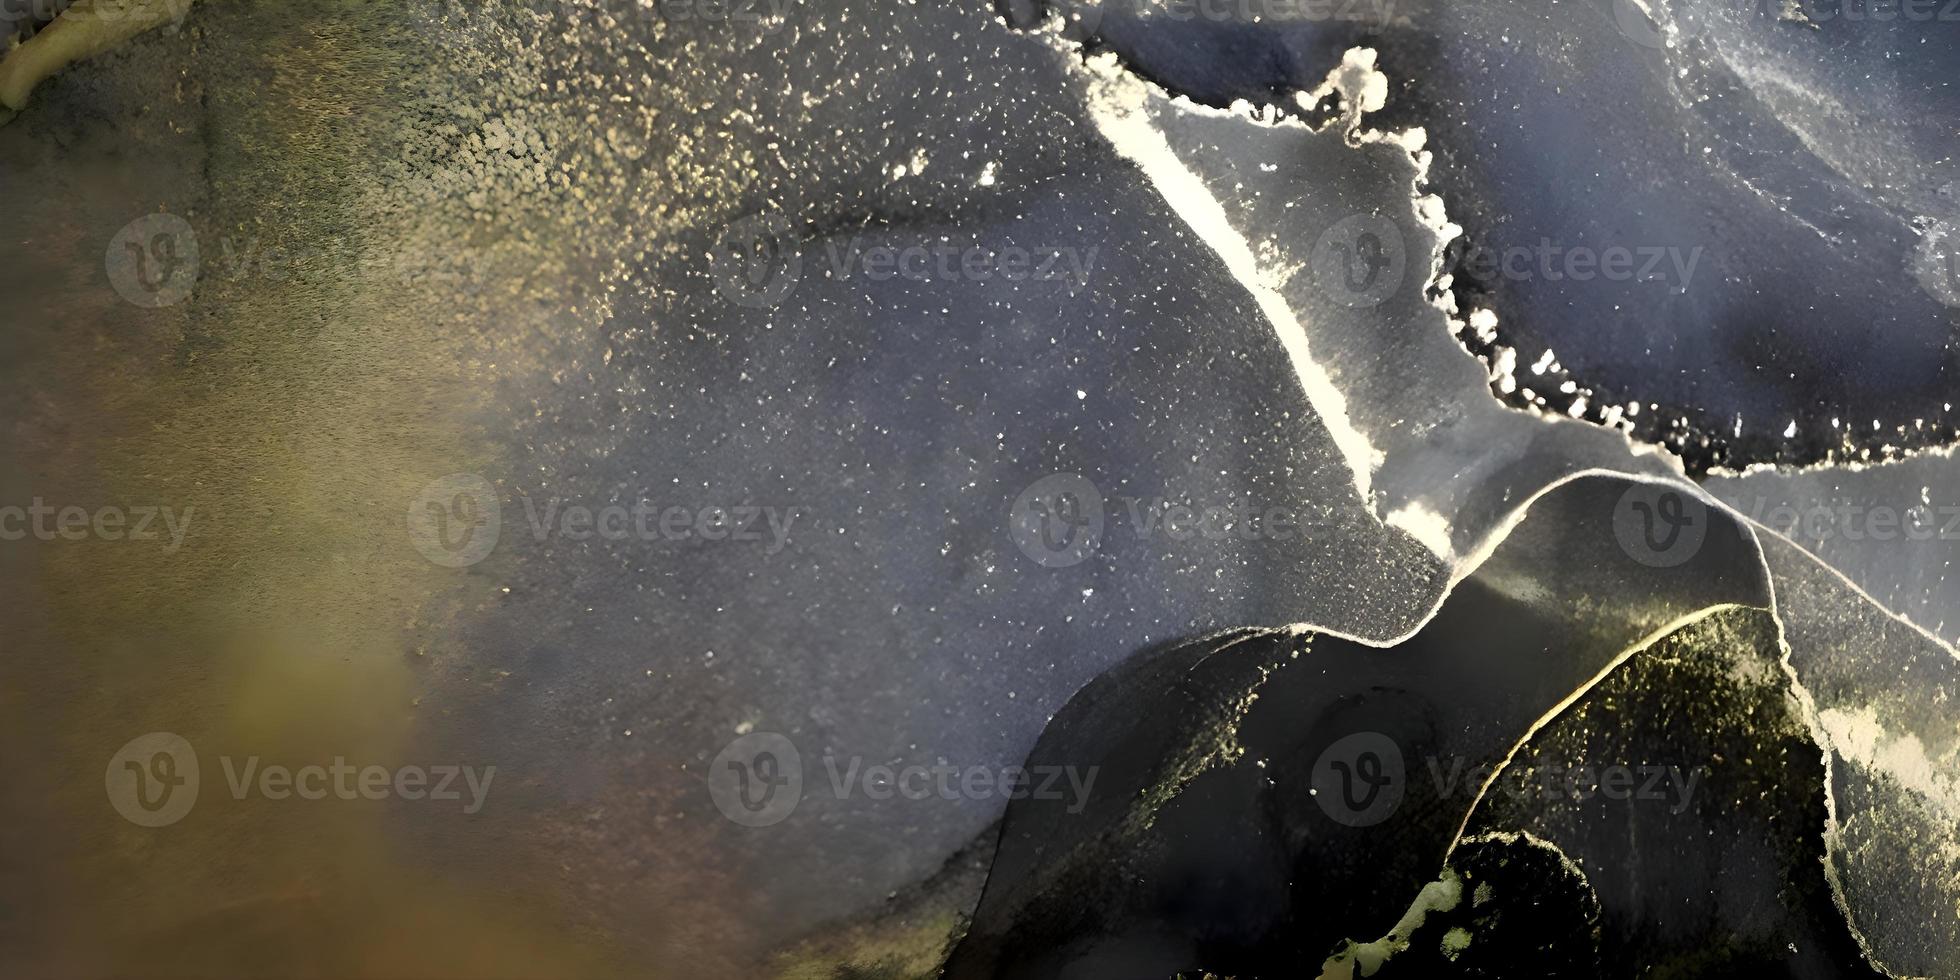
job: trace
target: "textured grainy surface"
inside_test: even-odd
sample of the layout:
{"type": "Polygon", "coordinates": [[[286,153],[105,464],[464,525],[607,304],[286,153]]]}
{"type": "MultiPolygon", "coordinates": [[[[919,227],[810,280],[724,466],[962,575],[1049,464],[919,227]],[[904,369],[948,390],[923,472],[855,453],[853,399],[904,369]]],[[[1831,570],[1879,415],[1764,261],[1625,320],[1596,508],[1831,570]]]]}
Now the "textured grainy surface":
{"type": "Polygon", "coordinates": [[[741,977],[783,943],[926,877],[997,817],[1002,800],[810,799],[787,825],[756,831],[722,821],[703,789],[708,760],[749,726],[785,732],[809,753],[1000,767],[1015,762],[1073,688],[1137,647],[1240,622],[1314,621],[1389,636],[1415,622],[1447,572],[1424,548],[1369,521],[1264,327],[1211,258],[1071,112],[1063,60],[976,10],[806,11],[770,31],[568,6],[442,14],[319,5],[222,4],[54,81],[0,139],[31,239],[5,270],[23,329],[9,331],[9,494],[87,505],[158,502],[196,510],[182,549],[35,541],[6,554],[24,591],[9,770],[20,774],[8,881],[50,900],[7,906],[7,958],[44,972],[169,968],[279,972],[293,943],[324,973],[531,973],[552,962],[741,977]],[[793,216],[813,258],[861,233],[865,245],[962,239],[1099,250],[1085,283],[853,281],[813,273],[774,311],[738,307],[715,293],[705,258],[721,224],[771,205],[793,216]],[[1056,470],[1090,474],[1120,516],[1126,496],[1290,507],[1312,526],[1293,540],[1183,539],[1125,524],[1082,566],[1045,570],[1015,548],[1002,523],[1023,488],[1056,470]],[[498,765],[491,806],[473,818],[405,806],[295,806],[225,798],[217,755],[302,762],[344,757],[498,765]],[[784,549],[533,537],[528,521],[553,500],[800,508],[784,549]],[[102,758],[151,729],[183,734],[208,760],[204,800],[185,822],[149,837],[100,807],[102,758]],[[401,518],[425,483],[456,471],[484,473],[504,500],[504,538],[490,559],[464,571],[432,566],[414,550],[401,518]],[[119,227],[155,211],[182,216],[196,234],[202,268],[189,298],[156,310],[122,303],[102,265],[119,227]],[[892,34],[961,40],[897,48],[892,34]]]}
{"type": "Polygon", "coordinates": [[[1282,102],[1287,92],[1312,88],[1344,47],[1375,46],[1394,83],[1384,125],[1425,127],[1435,157],[1431,184],[1466,230],[1449,267],[1458,304],[1496,312],[1496,338],[1472,344],[1496,365],[1512,350],[1518,381],[1506,400],[1622,424],[1681,453],[1690,466],[1878,458],[1954,440],[1960,321],[1960,122],[1960,14],[1937,5],[1721,3],[1704,0],[1178,4],[1139,0],[1056,0],[1056,7],[1093,13],[1083,34],[1116,51],[1137,71],[1206,104],[1282,102]],[[1627,275],[1611,275],[1599,260],[1615,247],[1635,252],[1627,275]],[[1551,351],[1556,370],[1524,373],[1551,351]]]}
{"type": "Polygon", "coordinates": [[[1832,868],[1840,881],[1853,924],[1866,935],[1878,963],[1898,976],[1946,976],[1960,968],[1960,916],[1948,912],[1960,908],[1960,828],[1952,818],[1960,809],[1960,788],[1952,776],[1960,762],[1960,727],[1955,724],[1955,695],[1960,692],[1960,661],[1946,645],[1869,602],[1830,568],[1791,543],[1765,534],[1765,555],[1778,584],[1778,610],[1794,676],[1803,685],[1815,713],[1812,725],[1832,751],[1831,776],[1837,822],[1829,838],[1832,868]]]}
{"type": "MultiPolygon", "coordinates": [[[[983,4],[788,4],[779,18],[714,20],[621,3],[399,5],[212,1],[183,21],[52,80],[0,135],[0,188],[14,207],[0,279],[10,315],[0,334],[0,505],[168,506],[188,520],[182,541],[27,539],[0,546],[0,583],[13,599],[0,628],[0,972],[8,975],[579,976],[820,976],[836,962],[929,973],[975,902],[1006,800],[998,792],[908,799],[829,791],[830,762],[999,769],[1023,762],[1050,719],[1086,683],[1138,655],[1223,629],[1301,624],[1385,645],[1421,627],[1458,576],[1526,603],[1566,594],[1570,630],[1600,619],[1657,628],[1686,608],[1761,587],[1760,561],[1729,578],[1587,560],[1628,490],[1588,480],[1596,501],[1535,532],[1508,523],[1551,482],[1592,466],[1663,476],[1672,464],[1607,430],[1501,409],[1440,311],[1413,292],[1373,315],[1333,305],[1291,273],[1340,208],[1392,215],[1417,258],[1446,239],[1413,197],[1418,163],[1402,146],[1183,106],[1049,34],[1014,31],[983,4]],[[482,811],[417,802],[234,797],[227,762],[496,765],[482,811]],[[104,765],[124,742],[152,730],[183,735],[204,761],[197,808],[169,828],[137,828],[104,802],[104,765]],[[767,828],[725,819],[708,789],[716,754],[737,735],[772,731],[801,749],[807,785],[796,812],[767,828]],[[564,507],[767,507],[795,522],[764,541],[603,537],[567,528],[564,507]],[[476,473],[502,508],[494,550],[462,568],[418,551],[429,487],[476,473]],[[1060,248],[1084,262],[1061,281],[958,274],[880,277],[840,254],[1060,248]],[[732,223],[776,218],[803,271],[774,303],[737,303],[709,257],[732,223]],[[1072,565],[1017,537],[1039,479],[1078,473],[1105,505],[1101,532],[1072,565]],[[172,259],[196,262],[172,303],[129,303],[125,227],[164,213],[184,220],[172,259]],[[1174,534],[1152,519],[1160,501],[1289,511],[1304,534],[1174,534]],[[1168,187],[1109,124],[1140,107],[1191,184],[1168,187]],[[1208,200],[1247,247],[1253,273],[1192,215],[1208,200]],[[1354,433],[1383,455],[1378,468],[1352,469],[1354,433]],[[1485,561],[1499,541],[1526,560],[1485,561]]],[[[1930,796],[1894,793],[1853,750],[1938,731],[1945,701],[1894,717],[1883,664],[1950,655],[1902,627],[1819,707],[1874,711],[1881,738],[1844,724],[1834,858],[1854,901],[1897,882],[1896,844],[1930,796]]],[[[1870,922],[1951,907],[1954,881],[1933,866],[1859,925],[1899,963],[1944,963],[1951,950],[1870,922]]],[[[1789,643],[1855,650],[1875,609],[1827,575],[1815,589],[1848,611],[1789,643]]],[[[1288,54],[1285,85],[1313,88],[1343,61],[1338,31],[1288,54]]],[[[1379,52],[1396,85],[1387,113],[1431,111],[1398,68],[1435,53],[1414,40],[1379,52]]],[[[1217,62],[1210,30],[1135,35],[1177,57],[1217,62]]],[[[1882,600],[1935,616],[1910,580],[1882,600]]],[[[1457,160],[1479,187],[1529,191],[1457,160]]]]}
{"type": "Polygon", "coordinates": [[[1930,452],[1905,461],[1856,469],[1826,467],[1792,472],[1763,469],[1743,475],[1708,479],[1704,485],[1713,495],[1778,535],[1786,537],[1840,572],[1880,604],[1950,644],[1960,640],[1960,458],[1949,452],[1930,452]]]}
{"type": "MultiPolygon", "coordinates": [[[[1692,562],[1661,575],[1612,544],[1612,511],[1623,482],[1586,478],[1541,497],[1521,525],[1415,636],[1386,650],[1310,633],[1248,631],[1135,659],[1077,695],[1044,734],[1030,765],[1099,766],[1104,783],[1085,809],[1068,800],[1028,800],[1010,808],[987,892],[948,976],[1130,976],[1151,969],[1270,976],[1333,951],[1341,941],[1386,934],[1421,884],[1437,874],[1478,801],[1477,772],[1501,768],[1540,722],[1627,661],[1664,655],[1649,647],[1680,625],[1726,607],[1756,607],[1767,625],[1770,586],[1749,533],[1738,523],[1718,524],[1692,562]],[[1345,820],[1318,769],[1356,735],[1394,743],[1394,800],[1375,822],[1345,820]]],[[[1781,850],[1794,862],[1823,853],[1820,834],[1799,832],[1781,850]]],[[[1753,727],[1733,715],[1708,728],[1747,740],[1753,727]]],[[[1692,748],[1656,757],[1686,768],[1708,757],[1692,748]]],[[[1661,730],[1703,726],[1668,714],[1653,721],[1661,730]]],[[[1856,950],[1841,922],[1833,935],[1840,949],[1856,950]]],[[[1821,812],[1822,778],[1807,781],[1821,812]]]]}

